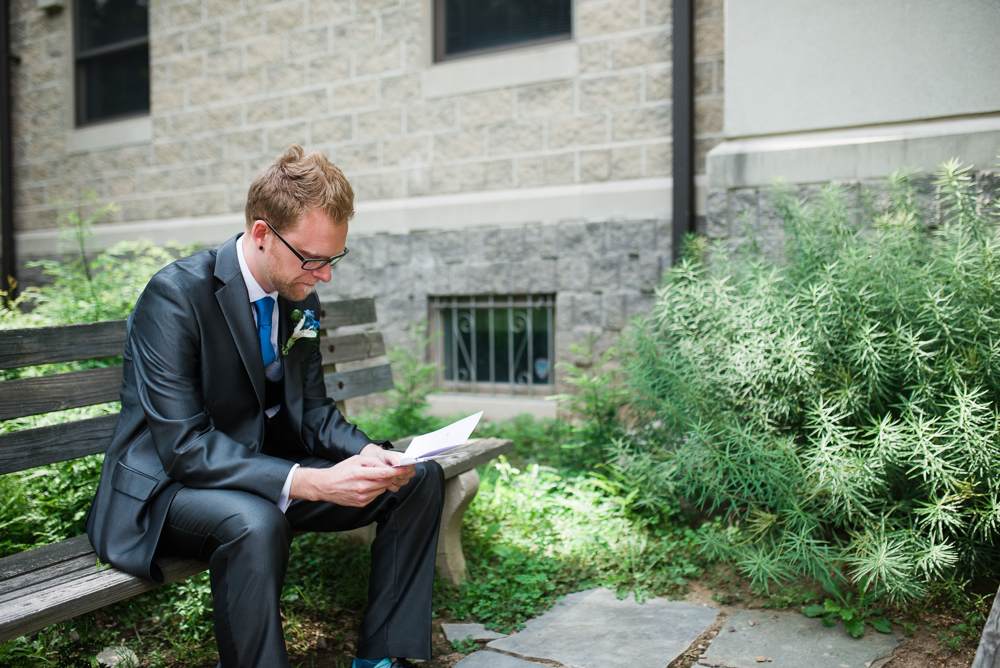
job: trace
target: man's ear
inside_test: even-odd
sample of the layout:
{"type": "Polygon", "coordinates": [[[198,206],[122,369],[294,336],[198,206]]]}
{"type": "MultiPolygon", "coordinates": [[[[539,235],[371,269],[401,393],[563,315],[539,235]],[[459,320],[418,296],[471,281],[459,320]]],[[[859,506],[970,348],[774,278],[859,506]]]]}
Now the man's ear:
{"type": "Polygon", "coordinates": [[[265,246],[265,242],[270,232],[270,230],[265,222],[259,219],[255,220],[249,231],[250,236],[254,243],[254,245],[260,247],[265,246]]]}

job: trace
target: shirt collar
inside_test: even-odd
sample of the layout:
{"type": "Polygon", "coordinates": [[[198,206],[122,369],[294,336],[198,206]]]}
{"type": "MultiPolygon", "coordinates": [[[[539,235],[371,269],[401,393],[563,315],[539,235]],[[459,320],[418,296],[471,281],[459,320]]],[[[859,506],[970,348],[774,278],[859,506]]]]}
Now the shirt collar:
{"type": "Polygon", "coordinates": [[[245,258],[242,240],[244,240],[242,235],[235,240],[237,248],[237,254],[239,263],[243,278],[247,288],[250,304],[266,296],[270,296],[277,302],[278,291],[265,292],[253,276],[249,268],[245,258]]]}

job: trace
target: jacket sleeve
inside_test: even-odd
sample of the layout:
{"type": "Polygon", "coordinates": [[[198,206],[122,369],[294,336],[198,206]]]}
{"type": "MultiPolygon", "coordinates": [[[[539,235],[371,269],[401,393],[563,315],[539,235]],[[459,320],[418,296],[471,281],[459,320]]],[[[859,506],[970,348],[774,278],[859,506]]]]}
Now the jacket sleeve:
{"type": "MultiPolygon", "coordinates": [[[[133,362],[137,394],[155,447],[164,470],[171,479],[193,488],[214,488],[248,491],[276,503],[293,462],[255,452],[251,447],[216,429],[204,402],[200,378],[202,365],[214,362],[202,358],[201,344],[204,326],[184,290],[161,272],[150,281],[134,311],[128,339],[128,350],[133,362]]],[[[250,424],[255,424],[254,413],[247,411],[250,424]]],[[[256,402],[251,408],[259,412],[256,402]]]]}
{"type": "MultiPolygon", "coordinates": [[[[322,366],[322,355],[318,347],[301,343],[303,395],[302,439],[305,446],[311,453],[333,461],[340,461],[357,454],[369,443],[384,445],[388,441],[373,441],[361,430],[346,420],[332,399],[327,396],[322,366]]],[[[319,313],[320,305],[318,299],[314,293],[308,299],[308,307],[319,313]]]]}

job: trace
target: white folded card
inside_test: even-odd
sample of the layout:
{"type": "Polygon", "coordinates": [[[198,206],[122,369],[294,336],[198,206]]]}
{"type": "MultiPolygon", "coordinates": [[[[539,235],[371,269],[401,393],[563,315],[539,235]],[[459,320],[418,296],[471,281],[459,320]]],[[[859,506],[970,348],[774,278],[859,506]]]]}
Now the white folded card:
{"type": "Polygon", "coordinates": [[[415,437],[404,453],[400,465],[405,466],[418,462],[434,460],[459,454],[449,452],[465,443],[476,427],[483,413],[482,412],[466,417],[436,431],[415,437]]]}

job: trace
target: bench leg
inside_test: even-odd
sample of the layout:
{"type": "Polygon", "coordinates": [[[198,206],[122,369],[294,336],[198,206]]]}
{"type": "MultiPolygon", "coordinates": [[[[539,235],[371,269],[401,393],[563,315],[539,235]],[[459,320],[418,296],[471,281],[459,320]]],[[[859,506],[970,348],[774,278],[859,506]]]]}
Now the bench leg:
{"type": "Polygon", "coordinates": [[[375,522],[366,526],[357,528],[346,532],[345,533],[349,540],[352,540],[368,547],[373,543],[376,535],[377,525],[375,522]]]}
{"type": "Polygon", "coordinates": [[[479,489],[479,476],[474,468],[448,480],[445,484],[445,494],[437,550],[436,565],[443,576],[456,585],[464,581],[466,577],[466,566],[461,541],[461,529],[464,515],[479,489]]]}
{"type": "MultiPolygon", "coordinates": [[[[445,481],[445,492],[436,558],[436,565],[442,575],[456,586],[466,579],[466,564],[461,542],[461,528],[465,513],[478,491],[479,485],[479,474],[473,469],[445,481]]],[[[349,538],[367,546],[371,545],[375,538],[376,523],[347,532],[349,538]]]]}

